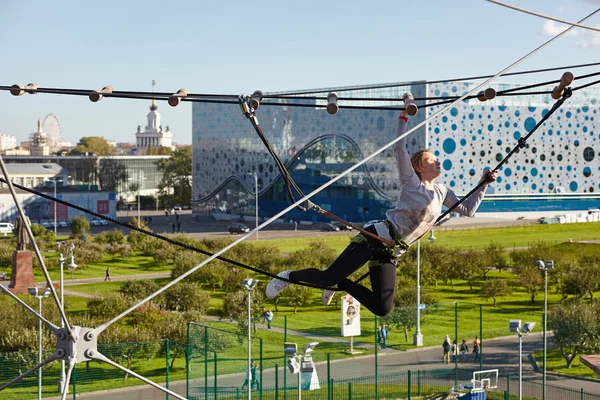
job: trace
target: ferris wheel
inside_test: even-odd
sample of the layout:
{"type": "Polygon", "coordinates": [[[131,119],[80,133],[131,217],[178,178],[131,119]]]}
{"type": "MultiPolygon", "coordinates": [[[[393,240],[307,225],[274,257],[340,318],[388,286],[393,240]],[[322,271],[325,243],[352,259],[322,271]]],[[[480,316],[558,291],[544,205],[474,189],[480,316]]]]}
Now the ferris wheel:
{"type": "Polygon", "coordinates": [[[44,118],[42,126],[42,130],[46,135],[48,141],[48,145],[52,151],[56,151],[60,150],[61,145],[62,141],[60,123],[57,116],[51,113],[44,118]]]}

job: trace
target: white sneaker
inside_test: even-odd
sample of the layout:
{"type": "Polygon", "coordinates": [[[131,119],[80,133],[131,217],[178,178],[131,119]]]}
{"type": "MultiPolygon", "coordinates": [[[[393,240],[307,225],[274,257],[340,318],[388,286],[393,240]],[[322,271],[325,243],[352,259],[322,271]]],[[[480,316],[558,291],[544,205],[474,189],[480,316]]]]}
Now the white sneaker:
{"type": "MultiPolygon", "coordinates": [[[[289,285],[289,282],[285,281],[276,278],[271,280],[268,284],[266,288],[266,296],[270,299],[274,298],[284,289],[289,285]]],[[[281,272],[276,275],[285,279],[289,279],[290,270],[286,270],[281,272]]]]}
{"type": "MultiPolygon", "coordinates": [[[[331,302],[336,292],[337,291],[325,289],[323,290],[322,291],[322,303],[327,306],[330,305],[331,302]]],[[[337,284],[333,286],[331,287],[337,289],[337,284]]]]}

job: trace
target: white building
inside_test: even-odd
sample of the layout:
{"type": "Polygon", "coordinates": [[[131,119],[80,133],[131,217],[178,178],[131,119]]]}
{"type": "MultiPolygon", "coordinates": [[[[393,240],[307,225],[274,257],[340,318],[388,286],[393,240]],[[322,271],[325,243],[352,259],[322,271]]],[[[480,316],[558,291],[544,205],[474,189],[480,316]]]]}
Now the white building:
{"type": "MultiPolygon", "coordinates": [[[[147,153],[149,147],[167,147],[172,148],[172,134],[168,125],[164,131],[161,122],[161,117],[154,99],[152,102],[150,110],[147,116],[147,124],[143,132],[138,124],[136,135],[136,154],[141,155],[147,153]]],[[[153,81],[153,92],[154,90],[155,81],[153,81]]]]}
{"type": "Polygon", "coordinates": [[[13,136],[5,134],[0,134],[0,151],[10,150],[15,148],[16,146],[17,148],[17,140],[15,136],[13,136]]]}
{"type": "MultiPolygon", "coordinates": [[[[56,179],[59,187],[62,186],[68,186],[69,172],[58,164],[54,163],[46,163],[42,164],[34,163],[24,163],[20,164],[16,163],[7,163],[6,168],[11,181],[14,183],[30,188],[39,188],[37,187],[52,185],[51,180],[56,179]]],[[[6,184],[0,182],[0,188],[7,188],[6,184]]]]}
{"type": "Polygon", "coordinates": [[[50,150],[49,139],[45,132],[43,131],[41,119],[38,119],[38,127],[37,132],[32,133],[31,137],[32,139],[32,144],[30,150],[31,155],[36,156],[46,156],[50,155],[50,150]]]}

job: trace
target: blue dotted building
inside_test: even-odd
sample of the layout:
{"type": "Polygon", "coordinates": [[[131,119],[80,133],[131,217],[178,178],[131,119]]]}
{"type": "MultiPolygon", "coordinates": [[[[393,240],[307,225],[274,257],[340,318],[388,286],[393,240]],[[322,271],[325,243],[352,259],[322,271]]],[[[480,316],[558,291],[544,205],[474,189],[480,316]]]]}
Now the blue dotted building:
{"type": "MultiPolygon", "coordinates": [[[[600,164],[598,156],[600,136],[598,117],[600,91],[594,87],[578,91],[533,134],[525,146],[502,167],[498,181],[490,187],[481,211],[583,210],[600,205],[600,164]]],[[[246,213],[254,203],[254,173],[258,176],[259,207],[261,215],[268,217],[290,205],[280,174],[265,147],[237,105],[193,103],[193,199],[196,209],[222,208],[235,213],[246,213]]],[[[292,99],[279,106],[260,106],[257,114],[262,130],[304,193],[309,193],[394,139],[398,111],[342,108],[336,115],[327,114],[322,100],[305,100],[315,107],[294,107],[292,99]]],[[[501,97],[482,103],[475,99],[463,102],[431,120],[408,137],[409,152],[428,147],[442,161],[442,175],[439,180],[460,195],[468,192],[478,181],[484,169],[496,166],[504,157],[548,112],[555,101],[548,95],[520,95],[501,97]]],[[[392,149],[387,149],[315,196],[312,200],[323,208],[353,221],[381,218],[395,201],[398,177],[392,149]]],[[[356,88],[331,88],[310,96],[325,97],[328,92],[342,89],[340,97],[369,98],[398,98],[408,90],[416,97],[444,97],[465,94],[476,82],[454,82],[438,83],[414,82],[403,86],[382,89],[356,88]]],[[[409,122],[409,129],[443,108],[443,106],[422,108],[409,122]]],[[[292,211],[286,217],[308,219],[306,212],[292,211]]],[[[352,105],[399,105],[361,100],[352,105]]],[[[519,85],[496,84],[491,86],[498,91],[514,88],[519,85]]],[[[552,90],[549,86],[535,91],[552,90]]],[[[339,105],[349,104],[340,99],[339,105]]],[[[310,218],[318,217],[312,212],[310,218]]]]}

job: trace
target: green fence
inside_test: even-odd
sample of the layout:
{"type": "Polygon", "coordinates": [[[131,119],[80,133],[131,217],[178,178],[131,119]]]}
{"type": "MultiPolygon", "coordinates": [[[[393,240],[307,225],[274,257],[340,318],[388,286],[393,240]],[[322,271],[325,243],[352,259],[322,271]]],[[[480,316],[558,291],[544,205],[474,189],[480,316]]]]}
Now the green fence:
{"type": "MultiPolygon", "coordinates": [[[[98,344],[98,350],[110,359],[131,370],[155,382],[167,387],[171,381],[186,381],[186,344],[166,340],[158,341],[109,344],[98,344]]],[[[76,398],[77,394],[98,391],[120,389],[137,386],[143,384],[140,380],[103,362],[92,361],[77,364],[73,371],[69,389],[69,398],[76,398]]],[[[0,381],[4,383],[13,379],[37,364],[38,352],[5,353],[0,353],[0,381]]],[[[38,373],[33,373],[0,393],[1,400],[16,400],[37,398],[38,388],[38,373]]],[[[59,383],[61,374],[60,363],[54,362],[45,366],[42,370],[42,394],[43,398],[59,396],[59,383]]],[[[54,352],[50,350],[43,350],[43,360],[54,352]]]]}
{"type": "MultiPolygon", "coordinates": [[[[360,399],[369,400],[378,399],[445,398],[453,387],[456,375],[455,371],[442,370],[424,371],[408,371],[398,373],[374,375],[349,379],[320,379],[320,389],[312,390],[302,390],[301,399],[328,400],[356,400],[360,399]]],[[[264,400],[294,399],[298,398],[298,384],[294,376],[294,383],[285,388],[280,385],[262,387],[262,391],[252,391],[252,398],[264,400]]],[[[223,400],[248,399],[247,391],[240,388],[224,387],[211,388],[206,394],[200,393],[189,395],[189,400],[223,400]]],[[[600,400],[600,394],[587,393],[582,389],[575,389],[565,388],[553,385],[547,385],[547,400],[600,400]]],[[[518,399],[518,378],[506,376],[500,379],[498,388],[487,392],[487,397],[494,400],[518,399]]],[[[541,383],[525,381],[523,385],[523,398],[530,399],[542,399],[541,383]]],[[[472,377],[472,371],[466,370],[458,370],[458,377],[461,382],[468,382],[472,377]]]]}
{"type": "MultiPolygon", "coordinates": [[[[537,303],[530,308],[500,303],[497,308],[461,302],[436,304],[422,310],[422,330],[426,346],[439,346],[440,352],[403,352],[403,364],[415,366],[410,376],[408,371],[389,376],[380,372],[385,370],[386,357],[379,357],[380,351],[375,332],[384,320],[375,317],[366,311],[362,313],[362,336],[356,337],[355,341],[365,355],[376,355],[355,362],[370,365],[369,376],[357,377],[348,372],[335,368],[335,360],[348,357],[341,352],[348,347],[348,338],[340,338],[340,314],[336,312],[286,314],[276,313],[272,330],[262,329],[252,333],[251,350],[257,384],[252,384],[252,373],[248,383],[260,398],[292,399],[297,397],[297,376],[291,375],[286,367],[287,359],[283,352],[283,342],[288,341],[298,342],[299,347],[312,340],[305,335],[317,335],[325,337],[313,355],[323,387],[328,387],[327,392],[317,391],[320,395],[307,391],[305,396],[334,396],[338,398],[359,398],[362,389],[385,396],[424,396],[422,392],[427,385],[446,391],[464,378],[457,362],[435,375],[418,369],[440,363],[442,359],[441,344],[446,334],[460,343],[465,338],[471,351],[474,336],[482,338],[482,357],[478,369],[486,369],[486,339],[508,335],[507,321],[511,318],[540,322],[542,314],[537,303]],[[283,334],[276,332],[276,328],[283,328],[283,334]]],[[[248,335],[239,333],[235,324],[212,324],[220,327],[189,323],[187,344],[167,341],[103,344],[98,346],[100,352],[116,362],[180,394],[193,398],[233,398],[244,391],[245,372],[248,366],[248,335]]],[[[141,390],[153,391],[153,398],[168,398],[133,377],[107,364],[96,362],[78,364],[74,371],[70,391],[75,397],[80,393],[120,389],[119,399],[138,399],[125,396],[126,388],[135,386],[141,390]]],[[[0,382],[5,383],[37,364],[38,352],[0,354],[0,382]]],[[[38,375],[32,374],[1,393],[0,398],[9,400],[36,398],[38,388],[38,375]]],[[[57,397],[60,374],[59,362],[54,362],[43,368],[43,398],[57,397]]],[[[552,393],[547,400],[557,399],[600,400],[598,395],[587,393],[579,388],[571,389],[548,385],[552,393]]],[[[412,348],[413,327],[404,335],[403,329],[393,327],[386,345],[399,351],[412,348]]],[[[500,379],[499,390],[492,396],[516,395],[518,388],[517,376],[505,376],[500,379]]],[[[541,383],[524,382],[524,397],[541,398],[541,383]]],[[[53,350],[44,350],[43,358],[48,357],[53,350]]],[[[415,313],[415,307],[404,309],[408,313],[415,313]]],[[[467,357],[473,362],[474,356],[470,351],[467,357]]]]}

